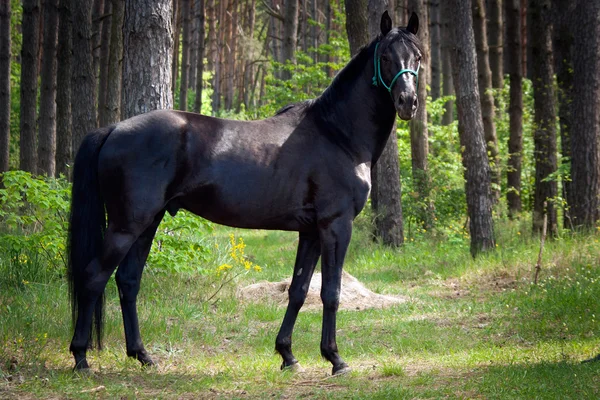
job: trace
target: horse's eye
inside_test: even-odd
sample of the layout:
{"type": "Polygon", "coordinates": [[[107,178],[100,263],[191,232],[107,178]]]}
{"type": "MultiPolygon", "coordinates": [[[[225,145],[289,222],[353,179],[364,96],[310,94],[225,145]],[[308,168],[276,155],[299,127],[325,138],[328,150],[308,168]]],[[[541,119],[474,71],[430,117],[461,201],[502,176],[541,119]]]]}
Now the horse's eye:
{"type": "Polygon", "coordinates": [[[381,61],[386,63],[389,62],[389,59],[385,54],[381,56],[381,61]]]}
{"type": "Polygon", "coordinates": [[[419,54],[416,58],[416,60],[417,62],[421,62],[422,56],[420,55],[419,54]]]}

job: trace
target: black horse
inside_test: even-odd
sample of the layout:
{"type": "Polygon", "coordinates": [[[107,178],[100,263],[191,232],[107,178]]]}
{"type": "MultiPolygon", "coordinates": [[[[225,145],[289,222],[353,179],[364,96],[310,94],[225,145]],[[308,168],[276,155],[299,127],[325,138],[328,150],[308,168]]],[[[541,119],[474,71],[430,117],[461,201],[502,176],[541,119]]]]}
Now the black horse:
{"type": "Polygon", "coordinates": [[[333,374],[345,372],[349,368],[339,355],[336,340],[336,314],[338,309],[343,262],[350,239],[353,220],[365,205],[370,191],[370,170],[379,157],[391,131],[396,113],[404,120],[412,118],[417,108],[416,85],[422,50],[416,35],[419,23],[416,15],[412,14],[407,28],[394,28],[386,11],[381,18],[381,34],[354,57],[319,98],[285,107],[273,117],[258,121],[235,121],[176,111],[153,111],[89,133],[82,143],[75,160],[69,240],[69,281],[75,331],[69,350],[74,354],[76,370],[87,368],[86,351],[90,343],[93,319],[99,348],[102,324],[103,293],[108,280],[115,270],[125,330],[127,355],[136,358],[145,366],[153,363],[142,343],[139,330],[136,303],[143,268],[159,223],[167,211],[173,215],[183,208],[214,222],[235,227],[299,231],[299,243],[286,313],[276,341],[276,349],[283,358],[282,368],[298,366],[291,349],[291,336],[298,313],[304,302],[316,262],[322,257],[322,289],[323,315],[321,353],[333,366],[333,374]]]}

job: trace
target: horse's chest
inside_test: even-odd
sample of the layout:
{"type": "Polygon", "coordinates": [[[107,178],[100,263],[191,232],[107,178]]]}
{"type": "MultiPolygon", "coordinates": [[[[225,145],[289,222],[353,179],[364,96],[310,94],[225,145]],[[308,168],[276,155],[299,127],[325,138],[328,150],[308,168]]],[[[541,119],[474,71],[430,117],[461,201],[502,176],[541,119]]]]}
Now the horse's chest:
{"type": "Polygon", "coordinates": [[[363,163],[355,167],[355,184],[354,197],[355,217],[363,209],[369,196],[371,188],[371,174],[370,163],[363,163]]]}

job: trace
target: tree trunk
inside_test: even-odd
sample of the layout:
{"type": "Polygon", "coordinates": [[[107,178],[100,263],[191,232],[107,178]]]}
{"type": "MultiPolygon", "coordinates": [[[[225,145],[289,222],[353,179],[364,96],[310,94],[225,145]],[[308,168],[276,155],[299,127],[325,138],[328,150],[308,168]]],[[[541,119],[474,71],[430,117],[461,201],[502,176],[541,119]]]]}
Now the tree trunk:
{"type": "MultiPolygon", "coordinates": [[[[414,186],[418,202],[416,218],[423,227],[428,229],[432,226],[433,220],[433,208],[430,202],[429,194],[430,190],[430,180],[427,157],[429,152],[428,139],[427,112],[427,92],[426,87],[429,82],[428,69],[425,64],[419,71],[419,84],[417,90],[419,105],[415,115],[409,123],[410,127],[412,166],[412,171],[414,186]]],[[[424,58],[429,60],[429,29],[427,11],[427,7],[424,0],[409,0],[409,13],[415,12],[423,23],[419,25],[418,36],[422,45],[424,58]]]]}
{"type": "Polygon", "coordinates": [[[36,135],[36,126],[38,67],[39,54],[40,0],[23,0],[22,38],[21,57],[20,126],[20,169],[36,174],[37,170],[36,135]]]}
{"type": "Polygon", "coordinates": [[[172,60],[172,66],[171,70],[172,78],[172,95],[174,99],[179,75],[179,62],[181,30],[181,0],[173,0],[172,23],[173,28],[174,26],[174,42],[172,60]]]}
{"type": "Polygon", "coordinates": [[[196,12],[199,0],[190,0],[190,15],[191,23],[189,64],[190,64],[190,68],[188,74],[188,85],[189,89],[195,90],[196,86],[196,67],[197,63],[198,51],[198,36],[199,32],[198,21],[197,13],[196,12]]]}
{"type": "Polygon", "coordinates": [[[109,124],[117,122],[121,119],[122,79],[123,73],[123,66],[122,62],[123,56],[123,32],[124,10],[124,2],[121,0],[112,0],[112,12],[111,33],[109,57],[109,62],[107,84],[107,118],[106,123],[109,124]]]}
{"type": "Polygon", "coordinates": [[[196,0],[195,14],[197,19],[198,39],[197,62],[196,67],[196,94],[194,106],[194,111],[200,114],[202,107],[202,102],[203,80],[202,78],[204,69],[205,41],[205,7],[204,0],[196,0]]]}
{"type": "Polygon", "coordinates": [[[510,134],[508,144],[507,179],[507,201],[509,217],[513,217],[522,210],[521,195],[521,164],[523,144],[522,134],[523,114],[522,83],[521,19],[520,4],[521,0],[505,0],[507,51],[507,66],[510,82],[509,107],[509,120],[510,134]]]}
{"type": "Polygon", "coordinates": [[[110,45],[112,20],[114,19],[114,15],[112,12],[112,0],[105,0],[104,11],[105,17],[102,22],[100,53],[100,63],[98,98],[98,112],[99,126],[105,126],[110,124],[108,104],[108,76],[110,53],[110,45]]]}
{"type": "Polygon", "coordinates": [[[572,155],[578,155],[572,158],[572,184],[575,202],[572,206],[573,226],[591,230],[599,219],[600,181],[600,112],[600,76],[598,72],[600,68],[600,1],[581,1],[577,3],[576,14],[575,36],[573,56],[573,90],[571,144],[572,155]]]}
{"type": "MultiPolygon", "coordinates": [[[[295,56],[297,41],[298,19],[299,0],[285,0],[285,11],[284,32],[282,53],[284,62],[290,62],[294,65],[296,62],[296,56],[295,56]]],[[[288,81],[291,77],[291,71],[284,69],[282,78],[288,81]]]]}
{"type": "Polygon", "coordinates": [[[173,48],[171,17],[172,5],[171,0],[126,0],[125,5],[123,61],[123,78],[122,115],[124,119],[156,109],[173,109],[173,103],[171,87],[171,71],[173,48]]]}
{"type": "Polygon", "coordinates": [[[430,94],[433,100],[437,99],[441,96],[442,74],[442,62],[441,39],[440,0],[433,0],[429,2],[430,20],[430,28],[431,46],[430,57],[431,75],[430,84],[431,90],[430,94]]]}
{"type": "Polygon", "coordinates": [[[368,20],[368,0],[346,0],[345,4],[346,8],[345,12],[346,16],[346,29],[350,50],[352,56],[356,55],[361,48],[369,43],[368,20]]]}
{"type": "Polygon", "coordinates": [[[9,167],[10,122],[11,103],[10,98],[11,40],[10,30],[11,10],[11,6],[10,1],[0,2],[0,173],[8,171],[9,167]]]}
{"type": "Polygon", "coordinates": [[[473,22],[477,52],[478,74],[478,85],[480,96],[485,140],[491,169],[492,189],[492,200],[495,205],[499,201],[500,195],[501,176],[498,144],[494,120],[495,113],[494,104],[494,100],[491,92],[492,86],[492,76],[489,63],[489,56],[487,43],[486,20],[484,0],[472,0],[473,22]]]}
{"type": "MultiPolygon", "coordinates": [[[[554,20],[554,65],[557,79],[558,97],[558,112],[560,124],[561,148],[561,163],[567,170],[571,170],[571,153],[570,132],[572,120],[572,92],[573,72],[572,55],[573,41],[572,16],[576,3],[570,2],[567,8],[563,7],[564,3],[560,0],[553,0],[552,4],[554,20]]],[[[573,229],[570,206],[575,203],[570,175],[562,180],[562,196],[566,203],[563,209],[563,226],[567,229],[573,229]]]]}
{"type": "Polygon", "coordinates": [[[489,62],[491,71],[492,87],[495,88],[502,88],[504,83],[503,59],[504,61],[503,48],[504,45],[503,40],[504,36],[503,25],[503,0],[489,0],[488,24],[489,28],[488,33],[489,55],[489,62]]]}
{"type": "MultiPolygon", "coordinates": [[[[401,188],[396,127],[394,123],[389,139],[376,165],[372,166],[371,173],[372,188],[371,192],[372,208],[375,219],[375,237],[383,243],[392,246],[398,246],[404,243],[403,222],[401,199],[401,188]]],[[[386,0],[368,0],[368,6],[369,36],[373,38],[379,34],[380,28],[381,14],[390,6],[386,0]]]]}
{"type": "Polygon", "coordinates": [[[57,60],[60,60],[60,68],[57,69],[57,84],[56,105],[57,123],[56,138],[57,142],[56,149],[56,176],[63,175],[68,178],[70,175],[70,166],[72,158],[72,108],[71,99],[72,57],[71,53],[72,45],[72,30],[70,6],[70,0],[60,0],[59,17],[59,26],[57,56],[57,60]]]}
{"type": "Polygon", "coordinates": [[[190,67],[189,57],[190,55],[190,40],[191,36],[190,27],[190,15],[191,13],[190,0],[182,0],[181,5],[182,31],[182,41],[181,45],[182,47],[181,70],[180,86],[179,101],[179,109],[185,111],[187,110],[187,100],[188,82],[190,67]]]}
{"type": "Polygon", "coordinates": [[[38,142],[38,173],[53,177],[56,169],[55,161],[56,147],[56,97],[57,75],[57,51],[58,29],[58,0],[45,0],[44,6],[43,51],[41,75],[40,114],[38,142]]]}
{"type": "Polygon", "coordinates": [[[99,72],[100,56],[101,34],[101,29],[103,22],[104,0],[93,0],[92,20],[91,37],[92,43],[93,65],[93,69],[95,76],[95,81],[99,83],[99,72]]]}
{"type": "MultiPolygon", "coordinates": [[[[442,49],[441,53],[442,57],[442,72],[443,96],[450,96],[454,94],[454,88],[451,59],[451,49],[453,48],[453,44],[450,39],[451,35],[453,13],[448,11],[442,4],[440,11],[442,19],[442,44],[442,49]]],[[[442,120],[442,125],[448,125],[452,123],[454,119],[454,101],[450,100],[445,103],[445,110],[442,120]]]]}
{"type": "Polygon", "coordinates": [[[535,33],[532,37],[532,71],[534,99],[534,133],[535,183],[533,217],[533,233],[541,236],[543,225],[544,213],[547,213],[547,231],[552,238],[558,235],[557,215],[555,199],[558,194],[557,183],[554,179],[545,181],[550,175],[557,172],[556,117],[552,44],[552,17],[550,0],[530,0],[531,28],[535,33]],[[548,204],[544,210],[544,203],[548,204]]]}
{"type": "Polygon", "coordinates": [[[218,57],[218,50],[216,22],[216,11],[215,0],[208,0],[207,7],[207,15],[209,32],[208,33],[208,43],[209,53],[207,58],[208,64],[208,69],[213,72],[213,76],[212,85],[213,93],[211,105],[213,115],[219,109],[215,107],[215,101],[218,94],[218,88],[216,84],[219,66],[218,57]]]}
{"type": "Polygon", "coordinates": [[[477,60],[470,2],[465,7],[463,0],[450,0],[444,3],[448,13],[454,11],[454,23],[452,27],[452,37],[455,47],[451,53],[454,75],[458,116],[458,125],[461,145],[463,149],[463,160],[467,209],[470,222],[471,246],[471,254],[475,256],[483,251],[495,249],[492,213],[492,204],[490,200],[490,170],[486,150],[477,79],[477,60]]]}
{"type": "Polygon", "coordinates": [[[95,73],[93,69],[92,42],[92,28],[91,13],[92,5],[90,0],[72,0],[71,5],[73,20],[73,31],[72,106],[73,149],[76,153],[84,136],[97,127],[96,110],[96,84],[95,73]]]}

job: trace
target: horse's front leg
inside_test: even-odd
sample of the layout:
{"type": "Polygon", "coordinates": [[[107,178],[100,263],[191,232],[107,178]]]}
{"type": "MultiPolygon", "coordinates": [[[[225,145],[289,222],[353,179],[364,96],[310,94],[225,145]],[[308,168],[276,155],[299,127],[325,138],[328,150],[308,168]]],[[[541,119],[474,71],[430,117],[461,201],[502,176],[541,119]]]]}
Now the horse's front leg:
{"type": "Polygon", "coordinates": [[[294,368],[298,368],[299,364],[293,355],[291,350],[292,342],[292,333],[299,312],[306,298],[312,276],[320,255],[320,246],[319,237],[317,233],[312,234],[300,233],[299,238],[299,242],[291,285],[288,290],[289,296],[289,300],[284,319],[276,340],[276,351],[283,357],[282,369],[290,367],[294,368]]]}
{"type": "Polygon", "coordinates": [[[352,219],[341,217],[326,225],[320,231],[322,263],[322,280],[321,297],[323,304],[323,323],[322,328],[321,355],[333,364],[332,375],[348,372],[350,368],[339,355],[336,340],[336,316],[339,304],[343,263],[351,237],[352,219]]]}

